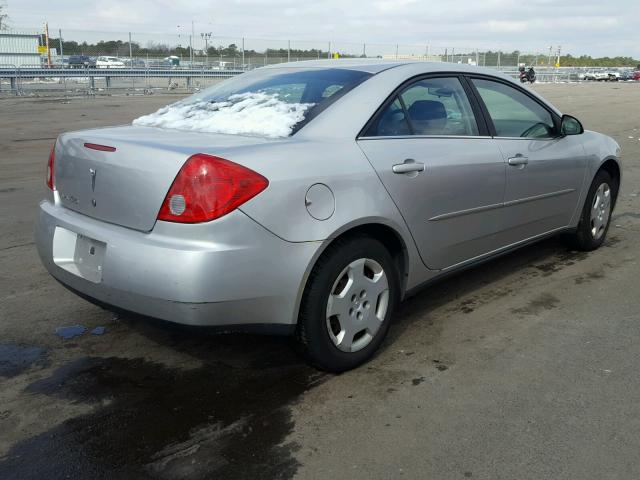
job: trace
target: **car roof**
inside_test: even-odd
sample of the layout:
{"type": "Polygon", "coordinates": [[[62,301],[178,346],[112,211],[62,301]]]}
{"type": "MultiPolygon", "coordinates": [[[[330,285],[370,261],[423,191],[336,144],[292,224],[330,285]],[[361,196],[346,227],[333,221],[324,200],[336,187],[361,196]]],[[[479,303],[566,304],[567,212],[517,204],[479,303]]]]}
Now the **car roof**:
{"type": "Polygon", "coordinates": [[[502,73],[494,69],[479,67],[473,65],[442,62],[431,62],[415,60],[406,60],[402,61],[396,60],[368,59],[335,59],[313,60],[290,62],[270,65],[262,68],[270,69],[287,68],[303,69],[312,68],[338,68],[362,71],[374,74],[393,68],[417,66],[421,66],[424,73],[450,72],[473,73],[481,73],[501,77],[505,77],[502,73]]]}
{"type": "Polygon", "coordinates": [[[387,61],[379,59],[326,59],[324,60],[310,60],[290,62],[269,65],[263,68],[271,69],[286,68],[306,69],[307,68],[338,68],[363,71],[374,74],[394,67],[406,64],[409,62],[387,61]]]}

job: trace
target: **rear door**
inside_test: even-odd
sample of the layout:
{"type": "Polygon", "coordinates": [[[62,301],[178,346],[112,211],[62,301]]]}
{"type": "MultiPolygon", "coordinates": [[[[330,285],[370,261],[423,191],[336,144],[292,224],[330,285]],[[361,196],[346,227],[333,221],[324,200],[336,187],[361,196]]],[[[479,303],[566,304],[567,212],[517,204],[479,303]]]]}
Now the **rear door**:
{"type": "Polygon", "coordinates": [[[501,246],[500,233],[502,229],[501,209],[505,186],[505,164],[499,149],[489,136],[478,106],[470,101],[463,80],[455,75],[422,77],[400,88],[386,103],[369,123],[358,142],[405,219],[423,260],[428,267],[435,269],[445,268],[491,251],[501,246]]]}
{"type": "Polygon", "coordinates": [[[536,99],[519,88],[502,81],[485,78],[473,78],[471,81],[486,109],[489,123],[506,164],[506,186],[504,202],[505,214],[505,225],[504,238],[507,245],[567,226],[576,208],[586,169],[586,157],[579,136],[558,136],[559,120],[558,116],[536,99]]]}

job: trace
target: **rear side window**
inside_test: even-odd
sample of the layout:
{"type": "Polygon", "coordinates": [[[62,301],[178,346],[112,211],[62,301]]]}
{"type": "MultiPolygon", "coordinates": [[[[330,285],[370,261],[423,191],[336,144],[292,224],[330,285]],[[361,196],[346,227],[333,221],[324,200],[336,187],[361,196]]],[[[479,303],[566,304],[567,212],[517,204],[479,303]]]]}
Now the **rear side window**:
{"type": "Polygon", "coordinates": [[[395,136],[399,135],[444,136],[473,136],[478,135],[478,127],[472,109],[462,85],[458,79],[445,77],[420,80],[410,85],[394,98],[393,102],[384,109],[372,123],[365,136],[395,136]]]}
{"type": "Polygon", "coordinates": [[[527,95],[512,87],[502,83],[483,79],[472,79],[474,84],[487,109],[495,128],[497,137],[543,138],[553,138],[555,134],[555,127],[552,116],[549,111],[527,95]]]}

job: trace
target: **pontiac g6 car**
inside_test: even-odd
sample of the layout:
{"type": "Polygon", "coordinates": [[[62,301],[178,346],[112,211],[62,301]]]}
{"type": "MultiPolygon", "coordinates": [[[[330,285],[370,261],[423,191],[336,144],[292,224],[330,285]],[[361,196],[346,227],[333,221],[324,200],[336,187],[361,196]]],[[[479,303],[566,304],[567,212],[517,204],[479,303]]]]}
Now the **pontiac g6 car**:
{"type": "Polygon", "coordinates": [[[40,208],[37,232],[38,251],[46,268],[62,284],[96,303],[170,321],[193,325],[268,326],[272,332],[292,333],[303,356],[320,368],[341,372],[369,359],[385,338],[398,302],[435,279],[551,235],[563,234],[574,249],[589,251],[603,244],[620,184],[619,146],[609,137],[584,129],[576,118],[563,114],[533,91],[498,73],[474,67],[438,63],[395,63],[334,60],[288,64],[258,69],[221,83],[158,113],[160,121],[74,132],[59,136],[49,157],[47,177],[48,193],[40,208]],[[262,99],[266,109],[246,110],[237,106],[253,95],[262,99]],[[294,120],[279,128],[280,115],[294,120]],[[199,117],[204,127],[191,123],[199,117]]]}

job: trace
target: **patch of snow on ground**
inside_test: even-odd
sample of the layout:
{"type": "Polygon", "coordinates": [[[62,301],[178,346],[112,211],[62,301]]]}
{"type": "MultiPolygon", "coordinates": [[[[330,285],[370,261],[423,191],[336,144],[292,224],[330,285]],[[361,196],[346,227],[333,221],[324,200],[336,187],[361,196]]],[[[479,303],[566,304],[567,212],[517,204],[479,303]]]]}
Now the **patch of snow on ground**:
{"type": "Polygon", "coordinates": [[[294,126],[304,119],[305,112],[314,104],[306,103],[288,103],[280,100],[276,94],[268,94],[261,91],[231,95],[227,101],[215,102],[203,101],[195,103],[178,102],[160,109],[154,113],[133,120],[133,125],[148,126],[203,132],[262,136],[275,138],[289,136],[294,126]]]}

